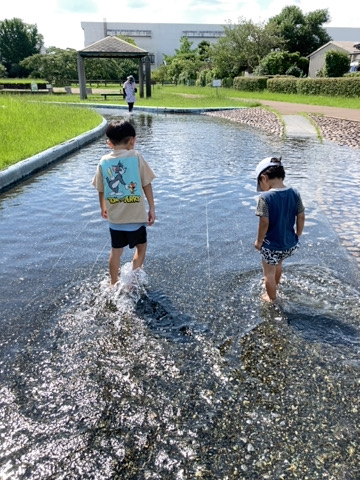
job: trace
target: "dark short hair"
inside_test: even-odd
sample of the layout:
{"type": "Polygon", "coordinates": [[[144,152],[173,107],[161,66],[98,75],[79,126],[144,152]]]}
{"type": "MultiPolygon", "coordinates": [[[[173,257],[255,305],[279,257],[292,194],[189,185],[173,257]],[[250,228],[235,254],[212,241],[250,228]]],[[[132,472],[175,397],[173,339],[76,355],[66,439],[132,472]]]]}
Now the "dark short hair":
{"type": "Polygon", "coordinates": [[[274,163],[278,163],[278,165],[271,166],[267,167],[264,171],[263,170],[259,176],[259,179],[262,174],[263,174],[267,175],[269,179],[279,178],[283,180],[285,179],[285,170],[282,164],[281,163],[281,157],[279,158],[275,158],[275,157],[270,160],[274,163]]]}
{"type": "Polygon", "coordinates": [[[134,126],[130,122],[125,120],[115,121],[110,122],[106,130],[106,135],[113,144],[126,144],[132,138],[136,136],[136,132],[134,126]]]}

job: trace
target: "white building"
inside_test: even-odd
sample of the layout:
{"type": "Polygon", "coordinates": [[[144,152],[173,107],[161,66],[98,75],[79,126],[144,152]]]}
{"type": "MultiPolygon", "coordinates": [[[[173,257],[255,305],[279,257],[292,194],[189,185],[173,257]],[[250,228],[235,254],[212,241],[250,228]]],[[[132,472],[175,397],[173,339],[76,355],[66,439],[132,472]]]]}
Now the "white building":
{"type": "Polygon", "coordinates": [[[214,42],[224,34],[224,30],[222,25],[207,24],[180,24],[150,23],[131,23],[109,22],[81,22],[81,26],[84,31],[84,41],[85,47],[98,41],[107,36],[124,35],[133,38],[137,46],[149,52],[153,70],[164,62],[164,55],[175,55],[175,49],[179,49],[180,45],[180,38],[186,35],[193,44],[191,48],[195,48],[203,40],[214,42]]]}
{"type": "MultiPolygon", "coordinates": [[[[180,38],[186,35],[193,44],[193,49],[202,41],[216,42],[220,37],[224,35],[224,25],[208,24],[144,23],[105,22],[81,22],[81,26],[84,31],[84,45],[86,47],[110,35],[113,36],[122,34],[134,39],[137,46],[149,52],[153,69],[155,69],[163,63],[164,59],[164,54],[172,56],[180,46],[180,38]]],[[[360,42],[360,28],[346,28],[330,27],[326,29],[334,42],[353,42],[355,44],[360,42]]]]}

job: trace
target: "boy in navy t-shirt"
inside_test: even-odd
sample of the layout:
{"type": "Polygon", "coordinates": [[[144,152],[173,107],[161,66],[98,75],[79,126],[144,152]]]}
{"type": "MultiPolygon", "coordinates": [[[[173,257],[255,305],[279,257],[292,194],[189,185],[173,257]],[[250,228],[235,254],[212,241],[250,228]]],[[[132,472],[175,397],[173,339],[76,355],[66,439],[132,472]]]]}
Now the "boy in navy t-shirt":
{"type": "Polygon", "coordinates": [[[256,214],[259,218],[258,234],[254,245],[261,253],[266,293],[262,298],[268,302],[276,300],[277,286],[279,284],[282,273],[282,261],[294,253],[298,247],[298,240],[303,231],[305,219],[304,207],[299,192],[293,188],[284,186],[285,171],[281,163],[281,158],[267,157],[259,163],[256,169],[257,191],[262,192],[258,200],[256,214]]]}

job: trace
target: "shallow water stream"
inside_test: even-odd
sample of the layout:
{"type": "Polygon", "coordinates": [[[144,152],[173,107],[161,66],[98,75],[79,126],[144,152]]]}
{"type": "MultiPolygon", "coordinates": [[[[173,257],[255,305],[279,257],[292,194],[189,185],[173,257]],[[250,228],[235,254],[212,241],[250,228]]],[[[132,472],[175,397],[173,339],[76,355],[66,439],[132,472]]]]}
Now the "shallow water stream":
{"type": "MultiPolygon", "coordinates": [[[[96,190],[90,184],[100,157],[108,151],[104,138],[0,196],[1,293],[0,368],[1,374],[0,479],[213,479],[309,479],[356,480],[360,478],[359,433],[360,404],[359,387],[360,314],[359,275],[360,226],[356,219],[360,209],[358,151],[312,140],[283,140],[251,128],[202,116],[137,114],[133,117],[137,132],[137,146],[158,176],[153,185],[156,201],[157,223],[148,230],[148,250],[144,277],[133,292],[111,292],[108,287],[109,232],[105,221],[100,217],[96,190]],[[300,250],[286,262],[278,306],[264,305],[260,298],[263,288],[259,255],[253,246],[257,227],[254,167],[264,156],[282,154],[287,172],[286,183],[299,188],[306,208],[307,221],[300,250]]],[[[131,252],[126,250],[122,278],[128,273],[131,252]]],[[[107,119],[119,113],[106,110],[107,119]]]]}

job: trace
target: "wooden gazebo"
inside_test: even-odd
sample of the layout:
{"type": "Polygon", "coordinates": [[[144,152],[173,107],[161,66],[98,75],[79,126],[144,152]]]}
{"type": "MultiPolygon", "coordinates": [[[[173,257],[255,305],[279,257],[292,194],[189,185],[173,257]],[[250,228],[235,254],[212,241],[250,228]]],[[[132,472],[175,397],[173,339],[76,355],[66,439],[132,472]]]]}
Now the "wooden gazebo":
{"type": "Polygon", "coordinates": [[[118,58],[139,59],[139,91],[140,97],[144,97],[144,78],[143,63],[145,63],[146,97],[151,97],[151,73],[149,53],[142,49],[114,36],[108,36],[103,39],[90,45],[79,51],[77,61],[80,90],[80,99],[87,99],[86,86],[86,80],[84,62],[85,58],[118,58]]]}

